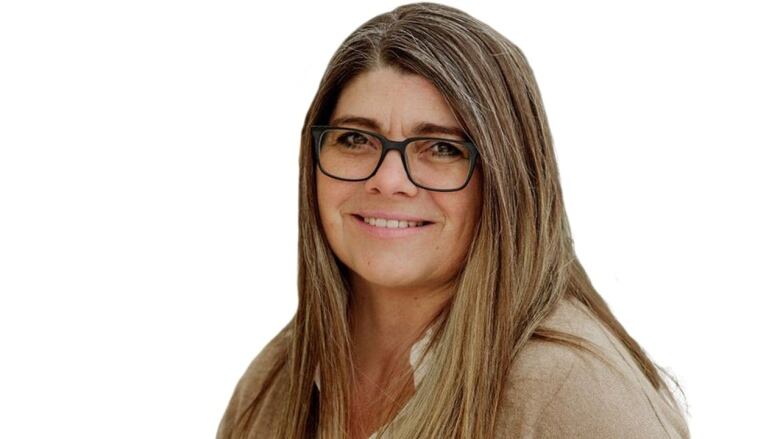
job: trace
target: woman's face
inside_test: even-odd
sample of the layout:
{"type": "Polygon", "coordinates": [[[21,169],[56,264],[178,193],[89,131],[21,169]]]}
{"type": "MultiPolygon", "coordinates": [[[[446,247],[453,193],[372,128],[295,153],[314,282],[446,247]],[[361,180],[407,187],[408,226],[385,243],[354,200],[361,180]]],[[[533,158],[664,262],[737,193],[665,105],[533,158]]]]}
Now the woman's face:
{"type": "MultiPolygon", "coordinates": [[[[400,289],[434,289],[442,287],[453,278],[464,261],[478,219],[481,206],[481,173],[477,166],[466,188],[453,192],[436,192],[417,187],[408,179],[398,151],[390,151],[373,177],[359,182],[342,181],[326,176],[318,168],[316,180],[319,209],[327,239],[336,255],[350,269],[351,281],[370,286],[400,289]],[[365,224],[363,217],[375,217],[387,220],[407,218],[421,219],[432,223],[421,227],[385,228],[365,224]]],[[[377,132],[393,141],[420,135],[412,130],[419,124],[425,122],[447,127],[459,128],[457,121],[443,97],[431,82],[420,76],[400,73],[386,67],[357,75],[341,92],[329,124],[377,132]],[[346,115],[374,120],[376,127],[357,122],[337,122],[346,115]]],[[[453,136],[433,133],[425,136],[459,139],[453,136]]]]}

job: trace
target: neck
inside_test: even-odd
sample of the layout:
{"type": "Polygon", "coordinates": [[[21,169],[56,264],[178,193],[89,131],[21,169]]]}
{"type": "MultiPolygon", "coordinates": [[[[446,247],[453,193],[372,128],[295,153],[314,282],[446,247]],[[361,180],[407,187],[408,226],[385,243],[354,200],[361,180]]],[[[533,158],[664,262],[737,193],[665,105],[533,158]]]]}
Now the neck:
{"type": "Polygon", "coordinates": [[[451,296],[451,287],[431,288],[390,288],[369,283],[357,276],[352,276],[351,329],[353,339],[356,365],[361,369],[378,377],[391,365],[400,359],[408,361],[409,349],[445,305],[451,296]]]}

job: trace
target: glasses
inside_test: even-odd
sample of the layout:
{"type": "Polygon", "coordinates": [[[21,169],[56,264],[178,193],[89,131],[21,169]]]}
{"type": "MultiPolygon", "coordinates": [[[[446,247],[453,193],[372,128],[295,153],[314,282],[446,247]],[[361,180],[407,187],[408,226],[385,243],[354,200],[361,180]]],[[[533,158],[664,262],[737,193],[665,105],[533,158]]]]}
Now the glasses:
{"type": "Polygon", "coordinates": [[[418,187],[432,191],[447,192],[462,190],[471,178],[479,154],[475,145],[471,141],[426,137],[414,137],[399,141],[391,141],[377,133],[359,129],[316,125],[311,127],[314,144],[315,159],[320,170],[325,174],[336,179],[346,181],[364,181],[374,176],[389,151],[396,150],[400,153],[405,171],[410,181],[418,187]]]}

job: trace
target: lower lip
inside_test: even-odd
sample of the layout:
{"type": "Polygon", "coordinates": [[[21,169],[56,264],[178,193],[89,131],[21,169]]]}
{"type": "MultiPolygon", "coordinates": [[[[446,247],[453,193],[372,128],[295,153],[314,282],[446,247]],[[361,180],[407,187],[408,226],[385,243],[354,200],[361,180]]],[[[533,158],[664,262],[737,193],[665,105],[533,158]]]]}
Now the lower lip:
{"type": "Polygon", "coordinates": [[[385,238],[400,238],[419,234],[429,230],[435,223],[429,223],[422,226],[402,228],[395,228],[379,227],[373,226],[368,223],[364,222],[363,218],[356,215],[350,215],[353,221],[357,223],[357,226],[371,235],[376,237],[385,238]]]}

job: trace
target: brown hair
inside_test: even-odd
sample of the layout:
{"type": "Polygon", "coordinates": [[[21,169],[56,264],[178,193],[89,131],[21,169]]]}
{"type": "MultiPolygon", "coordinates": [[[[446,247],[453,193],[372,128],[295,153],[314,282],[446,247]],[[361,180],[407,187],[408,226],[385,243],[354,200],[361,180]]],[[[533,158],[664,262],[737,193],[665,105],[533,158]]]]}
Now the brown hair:
{"type": "MultiPolygon", "coordinates": [[[[397,397],[386,419],[396,415],[392,428],[397,437],[437,437],[458,438],[493,437],[501,390],[514,357],[533,338],[590,350],[585,339],[540,327],[540,323],[564,297],[574,297],[592,311],[622,342],[653,386],[677,404],[655,365],[620,324],[591,283],[573,249],[548,122],[533,72],[520,49],[486,24],[457,9],[434,3],[407,4],[368,20],[346,38],[330,60],[301,130],[299,206],[299,307],[289,326],[290,344],[264,386],[285,367],[289,389],[274,437],[295,438],[345,438],[349,429],[348,411],[353,370],[349,326],[350,288],[342,266],[326,241],[318,211],[310,125],[327,123],[341,90],[354,76],[382,66],[425,77],[437,87],[480,152],[483,208],[466,261],[458,276],[452,297],[432,338],[436,353],[425,378],[399,411],[405,395],[397,397]],[[313,384],[314,370],[319,363],[323,389],[317,391],[313,384]]],[[[249,408],[231,437],[249,437],[254,412],[249,408]]]]}

